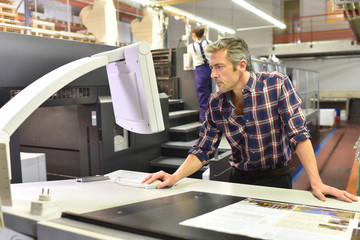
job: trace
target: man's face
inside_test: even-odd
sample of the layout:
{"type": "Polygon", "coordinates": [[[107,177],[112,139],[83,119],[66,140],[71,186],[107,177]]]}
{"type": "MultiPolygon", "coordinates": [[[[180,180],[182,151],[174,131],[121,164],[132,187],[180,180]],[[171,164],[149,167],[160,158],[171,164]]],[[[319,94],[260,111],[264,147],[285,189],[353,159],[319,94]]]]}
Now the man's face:
{"type": "Polygon", "coordinates": [[[211,76],[215,81],[217,86],[218,86],[220,92],[224,93],[235,89],[236,86],[239,85],[240,81],[240,74],[239,67],[238,65],[235,71],[234,70],[233,65],[227,57],[227,55],[226,50],[222,49],[211,54],[210,63],[210,67],[212,71],[211,76]]]}

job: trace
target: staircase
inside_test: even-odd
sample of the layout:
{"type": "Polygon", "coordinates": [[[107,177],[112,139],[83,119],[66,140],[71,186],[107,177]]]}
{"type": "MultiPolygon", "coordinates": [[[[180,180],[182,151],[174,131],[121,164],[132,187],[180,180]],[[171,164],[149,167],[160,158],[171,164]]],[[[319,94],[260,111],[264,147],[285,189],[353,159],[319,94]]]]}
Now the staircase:
{"type": "MultiPolygon", "coordinates": [[[[172,174],[184,161],[188,154],[188,150],[196,143],[200,129],[201,129],[202,125],[199,121],[199,110],[184,110],[184,101],[180,99],[169,99],[169,131],[170,141],[164,143],[161,147],[161,156],[155,159],[150,162],[151,171],[154,172],[162,170],[172,174]]],[[[209,165],[202,168],[191,176],[193,178],[203,178],[203,173],[210,167],[209,179],[220,180],[227,180],[229,166],[228,159],[231,154],[230,147],[226,144],[222,143],[227,141],[222,141],[219,148],[219,155],[210,161],[209,165]]]]}

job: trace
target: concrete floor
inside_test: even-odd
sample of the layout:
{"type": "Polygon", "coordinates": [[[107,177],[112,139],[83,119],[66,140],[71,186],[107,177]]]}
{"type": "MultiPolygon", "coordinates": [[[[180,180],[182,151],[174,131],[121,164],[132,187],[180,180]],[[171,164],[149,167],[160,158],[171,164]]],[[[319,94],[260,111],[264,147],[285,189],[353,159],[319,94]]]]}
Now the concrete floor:
{"type": "MultiPolygon", "coordinates": [[[[356,150],[354,148],[355,143],[358,139],[360,135],[360,121],[336,121],[334,128],[320,128],[319,134],[313,134],[313,139],[312,141],[314,148],[321,178],[324,183],[344,190],[348,189],[350,175],[352,169],[354,165],[355,154],[356,150]]],[[[310,190],[310,184],[305,172],[302,172],[293,184],[293,189],[310,190]]],[[[294,155],[294,165],[299,164],[297,157],[294,155]]],[[[354,178],[351,182],[351,184],[354,184],[354,178]]],[[[354,186],[349,186],[353,189],[354,189],[354,186]]]]}

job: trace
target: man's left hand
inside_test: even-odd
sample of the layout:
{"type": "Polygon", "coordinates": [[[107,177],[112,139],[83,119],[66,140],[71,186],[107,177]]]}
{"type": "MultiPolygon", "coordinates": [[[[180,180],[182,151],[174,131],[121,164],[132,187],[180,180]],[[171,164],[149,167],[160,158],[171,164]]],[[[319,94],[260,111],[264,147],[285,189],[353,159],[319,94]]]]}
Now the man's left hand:
{"type": "Polygon", "coordinates": [[[320,185],[316,187],[313,187],[313,194],[322,201],[326,201],[326,195],[331,195],[350,203],[354,201],[356,202],[358,201],[358,197],[352,194],[342,190],[323,184],[320,185]]]}

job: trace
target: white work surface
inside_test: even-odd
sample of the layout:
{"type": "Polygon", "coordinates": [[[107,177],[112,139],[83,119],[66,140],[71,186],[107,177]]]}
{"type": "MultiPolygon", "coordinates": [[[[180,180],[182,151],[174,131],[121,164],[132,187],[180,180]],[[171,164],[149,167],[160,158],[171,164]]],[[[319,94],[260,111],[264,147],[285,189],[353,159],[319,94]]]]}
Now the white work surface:
{"type": "MultiPolygon", "coordinates": [[[[311,192],[276,188],[264,187],[196,179],[185,179],[181,181],[174,187],[165,189],[144,189],[119,185],[113,181],[118,177],[129,179],[143,179],[148,173],[135,172],[119,170],[110,174],[111,180],[95,182],[80,183],[75,180],[52,181],[46,182],[15,184],[11,185],[13,203],[13,207],[3,207],[4,219],[6,226],[18,232],[33,236],[37,236],[39,240],[46,239],[140,239],[134,234],[128,233],[93,225],[82,223],[67,219],[57,219],[61,213],[46,217],[34,216],[30,214],[30,205],[32,200],[37,200],[42,188],[50,189],[50,193],[56,200],[58,206],[61,211],[68,211],[76,213],[83,213],[163,197],[190,191],[197,191],[229,195],[262,199],[333,208],[355,211],[360,212],[360,202],[348,203],[332,198],[328,198],[326,202],[322,202],[313,196],[311,192]]],[[[151,239],[143,236],[142,235],[141,239],[151,239]]]]}

